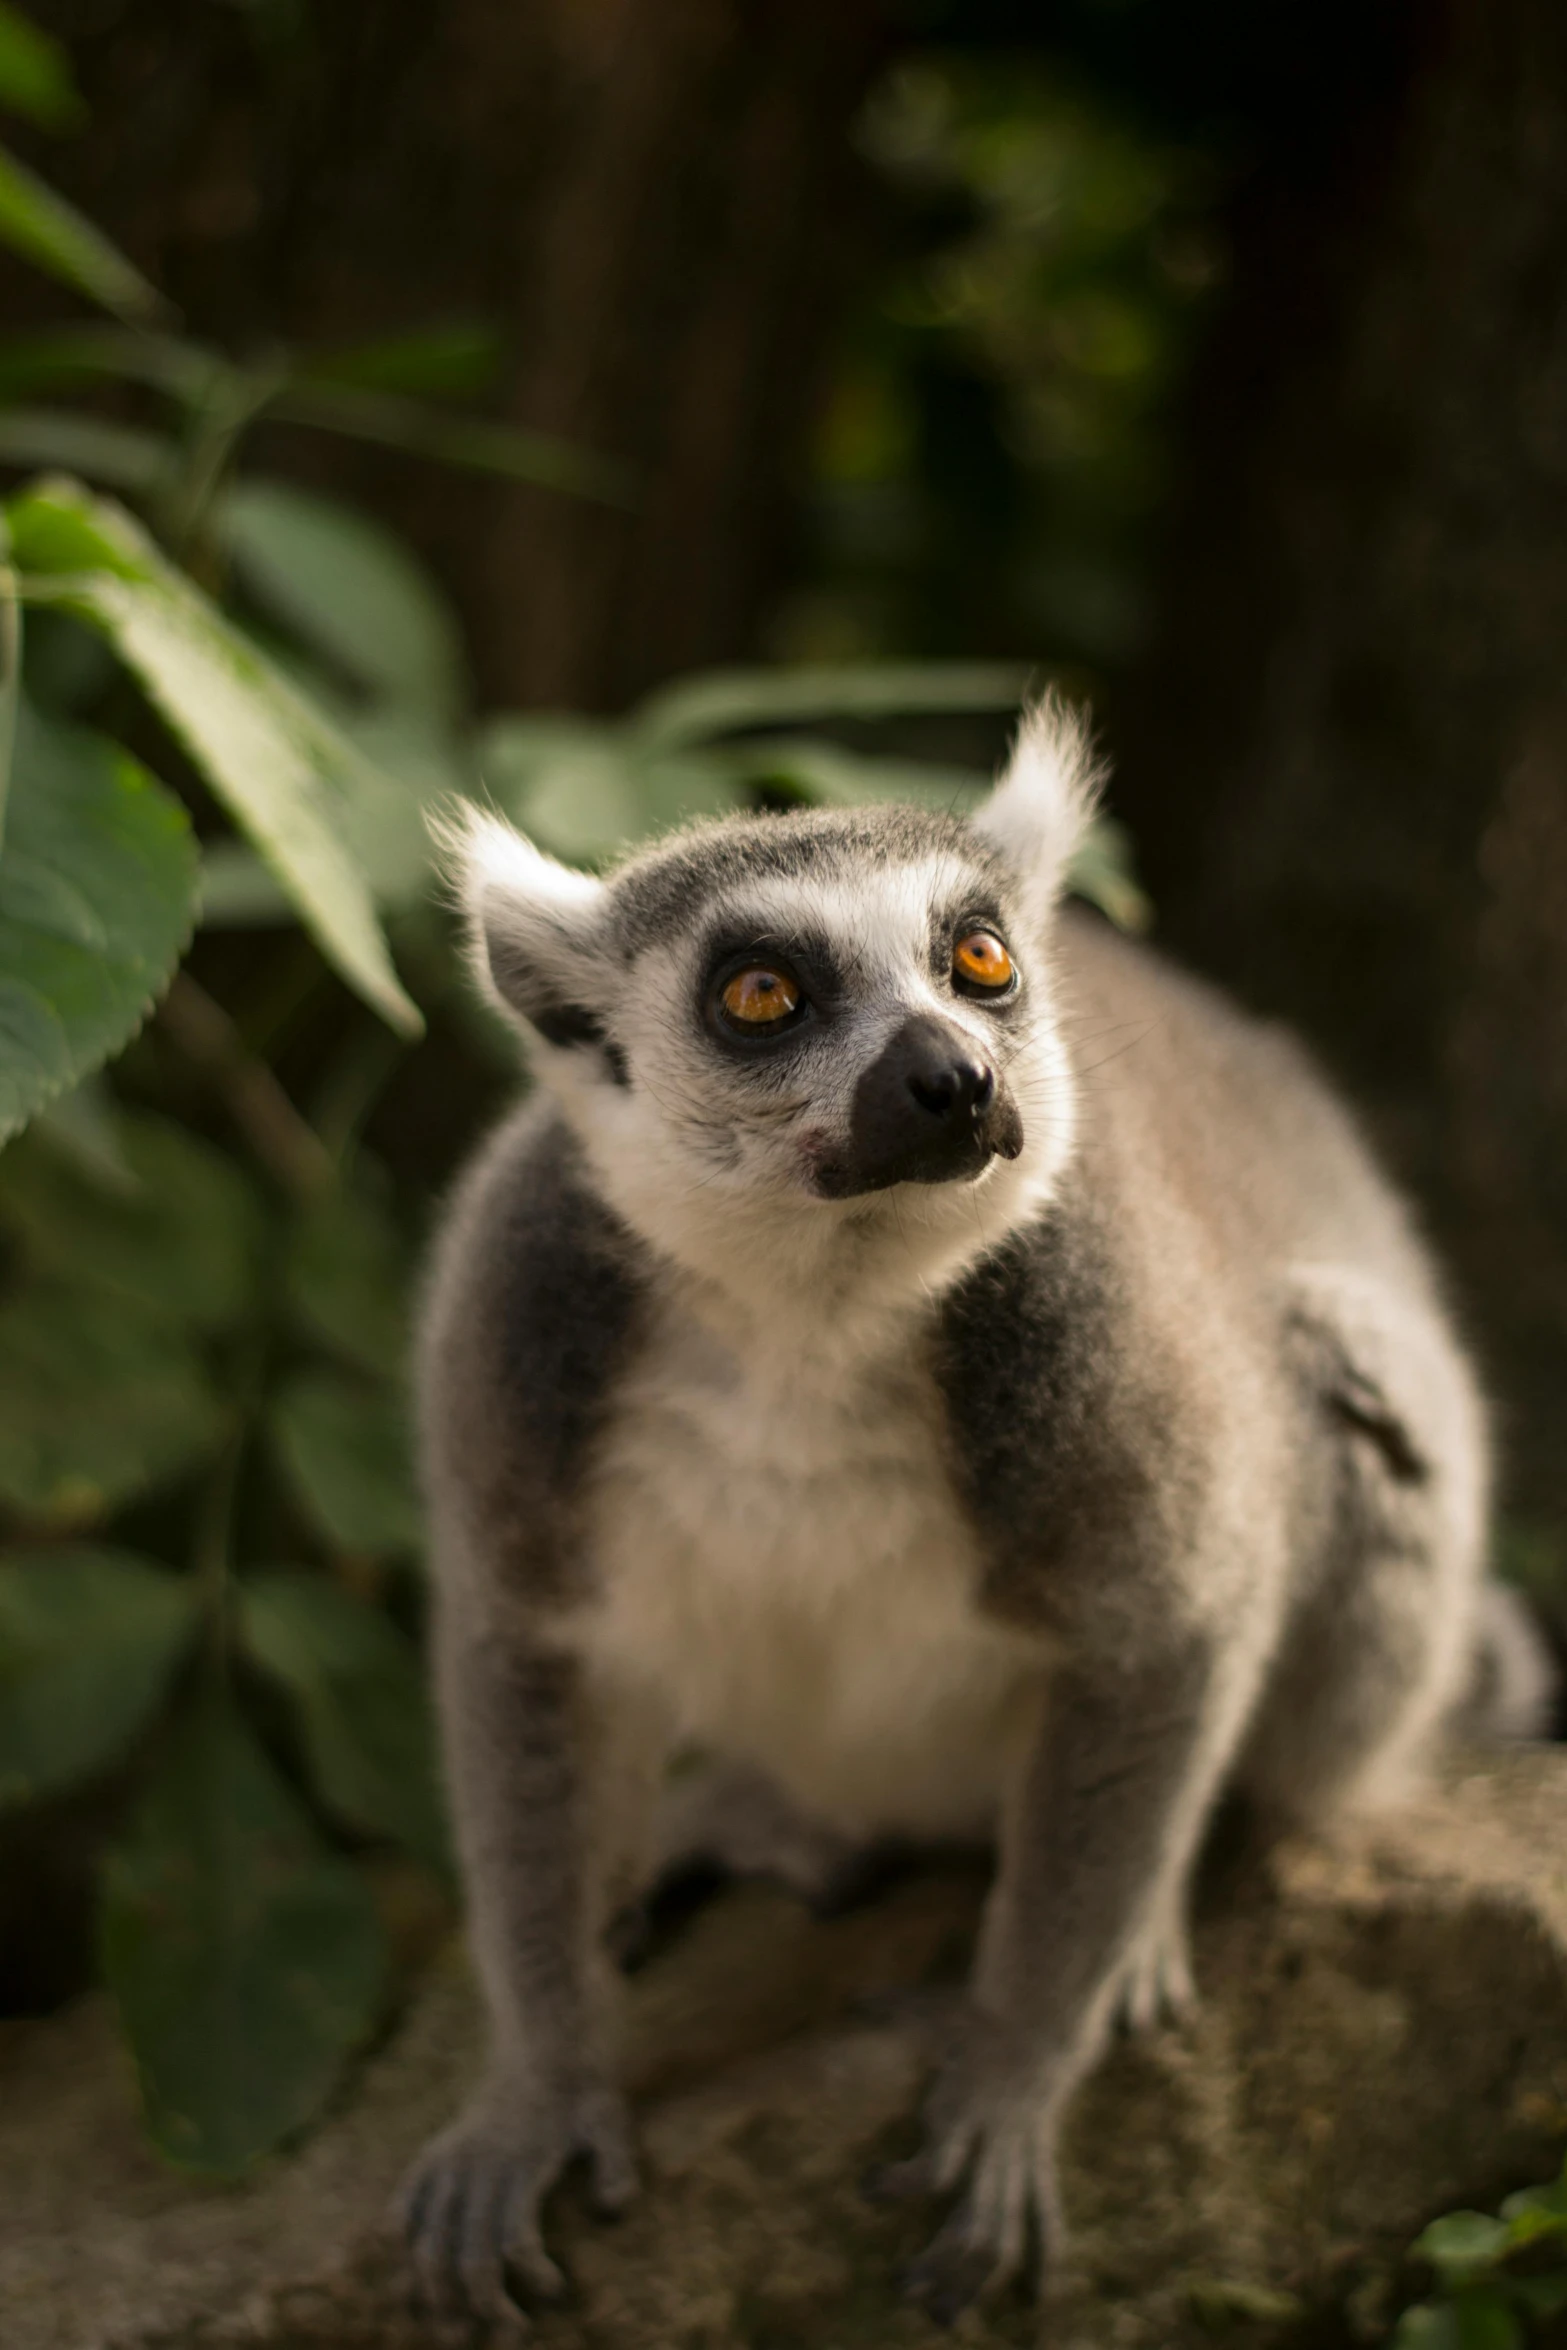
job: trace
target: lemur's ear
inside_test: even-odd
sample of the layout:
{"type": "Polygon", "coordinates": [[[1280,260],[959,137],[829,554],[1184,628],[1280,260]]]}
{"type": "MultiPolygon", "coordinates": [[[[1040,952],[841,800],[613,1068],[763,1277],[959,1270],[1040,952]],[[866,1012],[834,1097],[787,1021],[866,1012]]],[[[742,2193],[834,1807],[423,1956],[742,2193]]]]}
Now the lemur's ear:
{"type": "Polygon", "coordinates": [[[472,961],[480,983],[503,1010],[522,1019],[550,1044],[565,1045],[602,1042],[603,1028],[591,1007],[605,894],[603,882],[558,863],[503,820],[478,811],[465,811],[460,817],[443,819],[436,827],[467,918],[472,961]]]}
{"type": "Polygon", "coordinates": [[[1093,751],[1086,715],[1068,705],[1052,690],[1024,713],[1007,767],[972,821],[976,829],[1008,858],[1025,882],[1031,911],[1042,920],[1061,892],[1068,867],[1092,820],[1104,778],[1093,751]]]}

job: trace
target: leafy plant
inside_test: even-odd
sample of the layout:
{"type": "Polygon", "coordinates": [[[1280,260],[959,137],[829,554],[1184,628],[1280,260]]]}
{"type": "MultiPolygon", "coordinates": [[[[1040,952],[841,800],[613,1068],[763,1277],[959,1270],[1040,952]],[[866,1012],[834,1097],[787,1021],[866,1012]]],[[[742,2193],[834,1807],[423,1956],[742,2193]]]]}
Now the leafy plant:
{"type": "Polygon", "coordinates": [[[1392,2335],[1393,2350],[1523,2350],[1544,2324],[1567,2311],[1567,2165],[1555,2180],[1508,2196],[1496,2216],[1474,2211],[1454,2211],[1432,2222],[1413,2243],[1410,2253],[1433,2269],[1436,2289],[1431,2297],[1404,2311],[1392,2335]]]}

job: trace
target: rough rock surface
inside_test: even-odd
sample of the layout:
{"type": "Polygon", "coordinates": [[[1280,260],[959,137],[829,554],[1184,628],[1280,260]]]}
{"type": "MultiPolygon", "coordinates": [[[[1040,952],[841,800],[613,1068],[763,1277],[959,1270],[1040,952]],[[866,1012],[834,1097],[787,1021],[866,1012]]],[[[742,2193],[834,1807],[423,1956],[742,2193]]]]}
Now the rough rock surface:
{"type": "MultiPolygon", "coordinates": [[[[1300,1845],[1213,1871],[1197,1943],[1203,2008],[1192,2022],[1113,2052],[1081,2099],[1072,2132],[1066,2199],[1076,2225],[1077,2281],[1047,2315],[1013,2304],[959,2321],[959,2343],[1050,2343],[1062,2350],[1179,2350],[1221,2329],[1244,2342],[1370,2340],[1401,2250],[1427,2216],[1550,2172],[1567,2128],[1567,1752],[1468,1758],[1410,1812],[1336,1850],[1300,1845]]],[[[856,2188],[867,2162],[909,2143],[918,2084],[974,1925],[979,1880],[955,1868],[907,1880],[858,1913],[822,1922],[768,1889],[737,1889],[715,1902],[631,1985],[630,2062],[640,2101],[648,2193],[618,2228],[594,2227],[566,2189],[552,2227],[579,2285],[575,2304],[538,2321],[543,2350],[820,2350],[931,2345],[934,2329],[896,2300],[892,2276],[928,2230],[929,2214],[867,2208],[856,2188]]],[[[311,2142],[240,2189],[202,2190],[162,2169],[138,2138],[131,2085],[98,2002],[0,2037],[0,2339],[8,2350],[415,2350],[423,2335],[406,2311],[406,2281],[376,2222],[405,2160],[453,2106],[477,2049],[474,1997],[456,1951],[436,1964],[411,2012],[311,2142]]]]}

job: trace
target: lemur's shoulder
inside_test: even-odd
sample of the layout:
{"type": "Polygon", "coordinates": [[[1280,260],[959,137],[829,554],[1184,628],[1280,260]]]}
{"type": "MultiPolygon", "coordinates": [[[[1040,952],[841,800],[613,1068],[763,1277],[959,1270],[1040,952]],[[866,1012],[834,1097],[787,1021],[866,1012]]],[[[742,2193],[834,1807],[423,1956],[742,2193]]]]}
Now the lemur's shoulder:
{"type": "Polygon", "coordinates": [[[424,1482],[437,1519],[469,1520],[491,1554],[506,1556],[537,1594],[567,1593],[578,1471],[605,1418],[617,1373],[632,1350],[647,1277],[647,1253],[587,1181],[580,1147],[556,1109],[537,1098],[502,1124],[458,1186],[433,1260],[425,1297],[417,1355],[424,1482]]]}

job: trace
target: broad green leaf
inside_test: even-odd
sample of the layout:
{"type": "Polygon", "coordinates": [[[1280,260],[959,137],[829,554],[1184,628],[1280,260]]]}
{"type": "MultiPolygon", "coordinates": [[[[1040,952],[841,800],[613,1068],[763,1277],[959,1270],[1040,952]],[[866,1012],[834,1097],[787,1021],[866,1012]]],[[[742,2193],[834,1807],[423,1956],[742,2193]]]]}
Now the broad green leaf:
{"type": "Polygon", "coordinates": [[[397,1841],[439,1870],[450,1864],[424,1677],[416,1648],[380,1611],[321,1576],[279,1571],[247,1577],[239,1604],[242,1634],[253,1659],[288,1690],[295,1702],[314,1777],[324,1801],[349,1827],[397,1841]]]}
{"type": "Polygon", "coordinates": [[[1454,2211],[1430,2223],[1410,2247],[1413,2254],[1430,2262],[1444,2279],[1461,2278],[1501,2257],[1509,2248],[1509,2231],[1505,2221],[1476,2211],[1454,2211]]]}
{"type": "Polygon", "coordinates": [[[191,1468],[218,1440],[225,1422],[191,1341],[161,1318],[72,1286],[28,1283],[0,1305],[0,1500],[31,1520],[83,1526],[191,1468]]]}
{"type": "MultiPolygon", "coordinates": [[[[0,544],[0,851],[3,851],[6,816],[14,759],[22,680],[22,620],[16,575],[0,544]]],[[[5,537],[0,523],[0,542],[5,537]]]]}
{"type": "Polygon", "coordinates": [[[37,1109],[117,1052],[134,1034],[169,980],[190,931],[195,900],[196,854],[185,812],[128,754],[101,738],[22,708],[0,867],[0,1143],[18,1130],[37,1109]]]}
{"type": "Polygon", "coordinates": [[[213,1691],[179,1723],[127,1836],[110,1852],[105,1887],[103,1942],[107,1974],[134,2057],[149,2128],[162,2153],[185,2169],[234,2177],[314,2118],[330,2095],[346,2060],[374,2025],[385,1977],[385,1947],[371,1896],[357,1872],[326,1849],[304,1812],[227,1699],[213,1691]]]}
{"type": "Polygon", "coordinates": [[[177,446],[164,436],[94,416],[67,411],[13,407],[0,410],[0,463],[21,468],[63,468],[115,489],[141,495],[151,493],[169,479],[178,460],[177,446]]]}
{"type": "Polygon", "coordinates": [[[423,455],[446,465],[464,467],[533,483],[618,507],[632,503],[635,487],[625,465],[551,436],[437,410],[389,391],[298,376],[284,386],[270,406],[276,418],[423,455]]]}
{"type": "Polygon", "coordinates": [[[1506,2290],[1488,2286],[1478,2286],[1458,2291],[1452,2303],[1457,2322],[1457,2350],[1524,2350],[1524,2332],[1506,2290]]]}
{"type": "MultiPolygon", "coordinates": [[[[430,809],[462,793],[471,780],[451,737],[418,716],[381,710],[337,720],[344,734],[364,755],[364,765],[344,782],[336,812],[339,831],[358,863],[376,904],[387,911],[403,911],[428,897],[437,860],[428,821],[430,809]]],[[[240,843],[219,841],[206,849],[202,863],[200,920],[212,928],[271,927],[293,920],[289,898],[263,862],[240,843]]]]}
{"type": "Polygon", "coordinates": [[[0,240],[45,271],[129,322],[151,320],[167,312],[164,300],[122,253],[88,220],[9,153],[0,148],[0,240]]]}
{"type": "Polygon", "coordinates": [[[0,1220],[20,1241],[30,1268],[94,1288],[198,1329],[219,1329],[243,1317],[258,1298],[264,1215],[257,1192],[233,1160],[171,1121],[122,1113],[112,1128],[129,1182],[106,1180],[63,1155],[48,1135],[34,1131],[0,1157],[0,1220]]]}
{"type": "Polygon", "coordinates": [[[403,1554],[417,1550],[422,1530],[412,1481],[410,1444],[404,1412],[395,1394],[339,1373],[312,1370],[295,1376],[277,1397],[272,1414],[272,1436],[299,1498],[330,1543],[348,1553],[403,1554]]]}
{"type": "Polygon", "coordinates": [[[954,663],[885,664],[715,671],[665,687],[639,706],[629,722],[646,747],[663,749],[703,741],[739,730],[845,718],[893,718],[918,714],[1005,711],[1019,706],[1030,684],[1031,672],[1011,665],[954,663]]]}
{"type": "Polygon", "coordinates": [[[962,816],[985,794],[990,779],[976,770],[910,760],[885,760],[862,756],[812,736],[755,736],[727,747],[726,755],[738,774],[753,784],[782,780],[827,805],[853,806],[879,802],[904,803],[962,816]]]}
{"type": "Polygon", "coordinates": [[[285,1269],[286,1295],[302,1328],[366,1370],[381,1377],[401,1374],[408,1345],[408,1295],[411,1271],[408,1248],[385,1206],[364,1184],[339,1184],[319,1195],[301,1213],[290,1236],[285,1269]]]}
{"type": "Polygon", "coordinates": [[[66,129],[80,120],[84,111],[67,55],[61,45],[6,0],[0,0],[0,105],[47,128],[66,129]]]}
{"type": "Polygon", "coordinates": [[[1130,840],[1125,828],[1110,818],[1096,819],[1073,858],[1068,871],[1068,886],[1079,896],[1096,905],[1119,928],[1136,934],[1152,926],[1153,906],[1134,877],[1130,840]]]}
{"type": "Polygon", "coordinates": [[[1554,2180],[1517,2191],[1505,2198],[1500,2207],[1501,2215],[1515,2229],[1521,2222],[1529,2227],[1531,2235],[1544,2232],[1567,2232],[1567,2167],[1563,2174],[1554,2180]]]}
{"type": "Polygon", "coordinates": [[[129,381],[150,385],[189,405],[203,404],[214,375],[228,364],[215,353],[171,335],[93,324],[86,324],[0,338],[0,397],[14,398],[19,394],[100,381],[129,381]]]}
{"type": "Polygon", "coordinates": [[[669,829],[682,820],[730,811],[745,804],[745,775],[725,754],[647,754],[626,727],[567,715],[528,715],[496,718],[483,730],[476,745],[475,766],[488,798],[556,855],[575,861],[594,862],[643,837],[669,829]]]}
{"type": "Polygon", "coordinates": [[[309,356],[297,369],[302,382],[346,385],[373,390],[419,393],[457,393],[482,389],[494,378],[501,360],[501,343],[493,330],[481,325],[459,323],[309,356]]]}
{"type": "Polygon", "coordinates": [[[240,483],[224,497],[216,518],[218,533],[245,588],[273,619],[337,666],[361,688],[390,702],[409,705],[443,719],[453,716],[463,699],[463,663],[457,624],[442,594],[400,540],[366,515],[290,485],[252,480],[240,483]]]}
{"type": "Polygon", "coordinates": [[[1457,2316],[1451,2304],[1429,2302],[1414,2306],[1402,2314],[1390,2338],[1390,2350],[1462,2350],[1457,2316]]]}
{"type": "Polygon", "coordinates": [[[70,1786],[116,1759],[155,1712],[195,1628],[197,1610],[192,1581],[127,1553],[81,1548],[0,1559],[0,1812],[70,1786]]]}
{"type": "Polygon", "coordinates": [[[337,784],[358,757],[335,730],[188,581],[170,566],[127,513],[65,481],[24,491],[9,507],[15,559],[21,572],[55,579],[65,607],[98,624],[139,678],[233,816],[287,887],[301,918],[345,977],[394,1027],[415,1034],[420,1015],[396,979],[365,881],[341,837],[337,784]]]}

